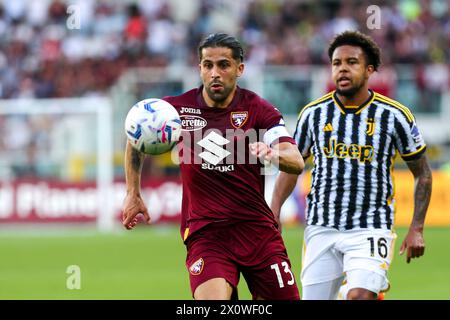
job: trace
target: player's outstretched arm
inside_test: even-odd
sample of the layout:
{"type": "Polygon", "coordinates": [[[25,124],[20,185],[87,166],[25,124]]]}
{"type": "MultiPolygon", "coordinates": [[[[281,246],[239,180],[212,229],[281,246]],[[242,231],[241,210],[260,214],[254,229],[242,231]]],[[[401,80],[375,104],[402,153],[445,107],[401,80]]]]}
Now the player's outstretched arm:
{"type": "Polygon", "coordinates": [[[127,144],[125,154],[125,171],[127,192],[123,207],[123,224],[125,228],[129,230],[134,228],[138,221],[136,217],[138,214],[142,214],[146,222],[150,224],[150,217],[140,193],[140,181],[143,162],[145,155],[133,148],[128,141],[127,144]]]}
{"type": "Polygon", "coordinates": [[[409,263],[412,258],[418,258],[424,254],[425,246],[423,235],[424,222],[431,196],[432,186],[432,175],[431,170],[425,155],[416,160],[406,162],[414,177],[415,182],[414,193],[414,212],[412,221],[405,239],[402,244],[400,250],[400,255],[407,251],[407,263],[409,263]]]}
{"type": "Polygon", "coordinates": [[[284,203],[288,197],[294,189],[297,182],[298,176],[297,174],[291,174],[283,172],[280,172],[276,180],[275,185],[273,192],[271,204],[271,209],[274,214],[276,221],[277,219],[278,228],[281,233],[282,227],[280,219],[281,208],[284,203]]]}
{"type": "Polygon", "coordinates": [[[250,150],[251,154],[263,160],[268,161],[272,163],[278,167],[282,171],[288,173],[295,174],[299,174],[303,171],[304,167],[304,162],[302,157],[297,147],[289,142],[283,142],[275,144],[272,148],[262,142],[256,142],[250,144],[250,150]]]}

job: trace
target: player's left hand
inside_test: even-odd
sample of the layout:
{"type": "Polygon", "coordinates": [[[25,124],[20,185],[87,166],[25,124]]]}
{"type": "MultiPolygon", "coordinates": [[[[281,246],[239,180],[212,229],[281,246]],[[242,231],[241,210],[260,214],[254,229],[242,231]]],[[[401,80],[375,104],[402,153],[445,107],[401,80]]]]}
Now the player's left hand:
{"type": "Polygon", "coordinates": [[[254,156],[259,158],[262,162],[267,161],[267,162],[271,162],[274,157],[276,152],[271,148],[269,146],[262,142],[256,142],[254,143],[250,143],[249,145],[251,154],[254,156]]]}
{"type": "Polygon", "coordinates": [[[149,224],[151,219],[146,206],[141,196],[139,195],[129,193],[124,200],[122,222],[124,227],[128,230],[132,229],[137,225],[138,221],[138,215],[142,214],[146,223],[149,224]]]}
{"type": "Polygon", "coordinates": [[[400,251],[400,255],[403,255],[406,250],[407,254],[406,258],[408,263],[410,263],[410,259],[417,258],[423,255],[425,250],[425,245],[423,237],[422,230],[414,228],[410,228],[401,246],[400,251]]]}

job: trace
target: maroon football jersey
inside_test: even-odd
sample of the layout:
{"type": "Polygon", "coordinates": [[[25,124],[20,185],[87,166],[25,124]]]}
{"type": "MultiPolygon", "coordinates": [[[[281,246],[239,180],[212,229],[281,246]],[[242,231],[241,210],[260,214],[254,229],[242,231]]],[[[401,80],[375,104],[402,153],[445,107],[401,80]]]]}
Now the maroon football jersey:
{"type": "Polygon", "coordinates": [[[268,102],[253,92],[238,87],[232,102],[227,108],[214,108],[207,106],[202,96],[202,87],[188,91],[182,95],[163,98],[177,109],[182,122],[182,138],[178,144],[183,191],[181,233],[183,240],[193,233],[210,223],[219,221],[224,222],[248,221],[275,224],[274,216],[264,198],[264,184],[263,165],[249,153],[249,142],[263,141],[270,144],[287,141],[296,144],[285,129],[281,113],[268,102]]]}

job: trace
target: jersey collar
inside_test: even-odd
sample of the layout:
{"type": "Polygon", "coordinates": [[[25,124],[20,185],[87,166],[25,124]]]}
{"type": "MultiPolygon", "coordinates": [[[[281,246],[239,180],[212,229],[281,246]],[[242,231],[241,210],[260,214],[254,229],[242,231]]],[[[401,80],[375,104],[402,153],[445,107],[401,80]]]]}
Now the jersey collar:
{"type": "Polygon", "coordinates": [[[338,98],[337,95],[336,91],[333,92],[333,100],[340,110],[342,114],[359,114],[364,109],[372,103],[375,97],[375,96],[374,92],[370,89],[369,88],[370,95],[368,99],[359,106],[344,106],[338,98]]]}

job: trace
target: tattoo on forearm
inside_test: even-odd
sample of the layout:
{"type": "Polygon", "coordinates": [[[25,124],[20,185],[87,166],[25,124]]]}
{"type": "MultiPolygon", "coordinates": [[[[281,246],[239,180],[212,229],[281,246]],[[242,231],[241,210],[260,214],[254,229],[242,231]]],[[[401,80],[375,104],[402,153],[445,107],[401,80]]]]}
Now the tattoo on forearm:
{"type": "Polygon", "coordinates": [[[414,213],[413,222],[422,223],[424,222],[431,196],[432,188],[432,173],[428,163],[425,157],[421,157],[420,159],[413,161],[408,162],[408,166],[412,172],[415,178],[415,191],[414,196],[415,202],[414,204],[415,208],[414,213]]]}
{"type": "Polygon", "coordinates": [[[138,172],[140,169],[142,165],[142,158],[140,154],[137,150],[132,149],[131,152],[131,163],[133,170],[134,170],[138,172]]]}
{"type": "Polygon", "coordinates": [[[426,212],[430,201],[432,188],[431,179],[431,174],[430,176],[419,178],[416,186],[415,195],[415,206],[417,209],[414,216],[414,220],[417,221],[423,222],[425,218],[426,212]]]}

